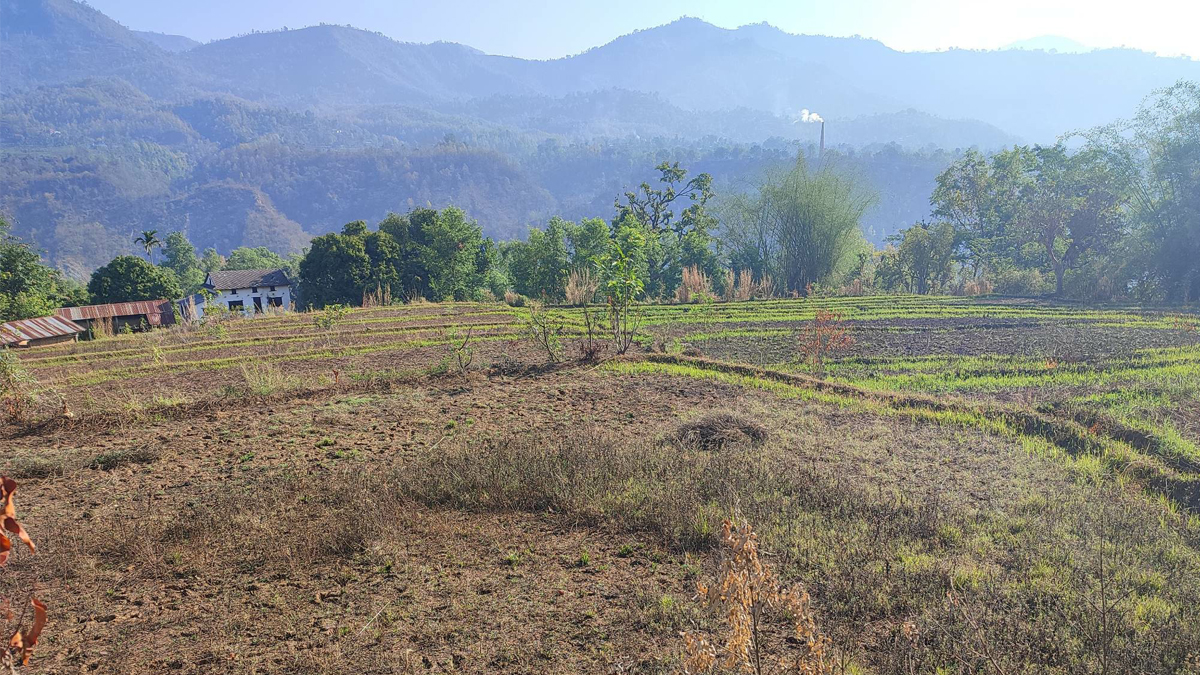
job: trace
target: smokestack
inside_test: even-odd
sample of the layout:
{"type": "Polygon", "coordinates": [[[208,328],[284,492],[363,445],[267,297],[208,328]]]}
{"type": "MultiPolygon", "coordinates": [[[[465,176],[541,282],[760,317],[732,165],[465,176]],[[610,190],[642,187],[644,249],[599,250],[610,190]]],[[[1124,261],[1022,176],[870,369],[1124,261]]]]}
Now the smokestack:
{"type": "Polygon", "coordinates": [[[825,144],[825,123],[822,119],[821,124],[820,140],[819,153],[819,158],[823,156],[825,144]]]}

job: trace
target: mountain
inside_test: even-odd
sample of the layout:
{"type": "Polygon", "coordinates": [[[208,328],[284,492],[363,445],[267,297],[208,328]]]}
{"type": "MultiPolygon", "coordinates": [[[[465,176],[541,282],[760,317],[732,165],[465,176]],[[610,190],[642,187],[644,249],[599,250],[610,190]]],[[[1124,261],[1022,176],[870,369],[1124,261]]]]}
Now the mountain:
{"type": "Polygon", "coordinates": [[[426,104],[430,102],[503,93],[527,93],[534,90],[527,84],[502,72],[507,59],[487,56],[467,47],[450,43],[416,44],[398,42],[380,34],[339,26],[325,25],[295,30],[260,33],[208,43],[180,55],[182,60],[197,71],[210,75],[217,87],[246,98],[280,104],[309,105],[338,105],[372,103],[426,104]]]}
{"type": "Polygon", "coordinates": [[[136,36],[151,43],[164,50],[170,52],[183,52],[197,46],[201,43],[185,36],[146,31],[133,31],[136,36]]]}
{"type": "Polygon", "coordinates": [[[189,69],[166,51],[143,39],[90,6],[71,0],[0,0],[0,94],[39,86],[74,82],[87,77],[116,77],[126,80],[151,96],[166,96],[203,85],[205,78],[189,69]]]}

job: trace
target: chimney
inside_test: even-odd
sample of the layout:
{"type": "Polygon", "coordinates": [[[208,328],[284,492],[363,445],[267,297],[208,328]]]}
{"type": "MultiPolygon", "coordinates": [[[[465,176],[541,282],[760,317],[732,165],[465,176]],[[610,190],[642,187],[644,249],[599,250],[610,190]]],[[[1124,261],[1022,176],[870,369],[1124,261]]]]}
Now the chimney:
{"type": "Polygon", "coordinates": [[[823,119],[821,123],[820,141],[819,154],[819,158],[823,156],[825,144],[825,123],[823,119]]]}

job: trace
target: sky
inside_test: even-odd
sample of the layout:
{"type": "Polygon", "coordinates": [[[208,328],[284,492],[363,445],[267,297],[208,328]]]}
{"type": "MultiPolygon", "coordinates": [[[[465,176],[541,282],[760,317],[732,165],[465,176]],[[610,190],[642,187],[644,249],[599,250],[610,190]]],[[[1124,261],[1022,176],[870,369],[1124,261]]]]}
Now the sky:
{"type": "Polygon", "coordinates": [[[466,44],[489,53],[543,59],[577,53],[638,29],[661,25],[686,14],[726,28],[765,21],[792,33],[870,37],[903,51],[930,51],[949,48],[994,49],[1022,40],[1048,35],[1065,37],[1091,47],[1132,47],[1171,56],[1183,54],[1200,60],[1200,0],[1003,0],[649,0],[280,0],[90,0],[91,5],[130,28],[185,35],[202,42],[256,30],[300,27],[322,23],[348,24],[377,31],[401,41],[424,42],[443,40],[466,44]]]}

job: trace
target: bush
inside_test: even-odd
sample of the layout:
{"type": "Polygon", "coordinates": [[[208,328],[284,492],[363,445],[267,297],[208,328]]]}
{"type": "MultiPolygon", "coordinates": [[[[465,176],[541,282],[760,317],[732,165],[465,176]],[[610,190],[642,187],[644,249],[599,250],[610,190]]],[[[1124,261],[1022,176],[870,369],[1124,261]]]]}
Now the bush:
{"type": "Polygon", "coordinates": [[[510,290],[505,292],[504,299],[506,304],[512,307],[525,307],[528,301],[528,297],[510,290]]]}
{"type": "Polygon", "coordinates": [[[1047,295],[1054,292],[1055,286],[1053,281],[1036,269],[1028,269],[1014,268],[1001,271],[994,276],[993,285],[995,292],[1004,295],[1027,296],[1036,296],[1047,295]]]}
{"type": "Polygon", "coordinates": [[[350,312],[350,307],[340,304],[330,304],[325,307],[323,311],[315,318],[314,323],[317,327],[326,330],[331,330],[343,322],[350,312]]]}
{"type": "Polygon", "coordinates": [[[536,348],[545,353],[550,363],[556,363],[562,360],[562,353],[561,336],[565,329],[565,322],[561,316],[547,310],[541,303],[531,302],[528,308],[529,315],[526,324],[526,337],[536,348]]]}

